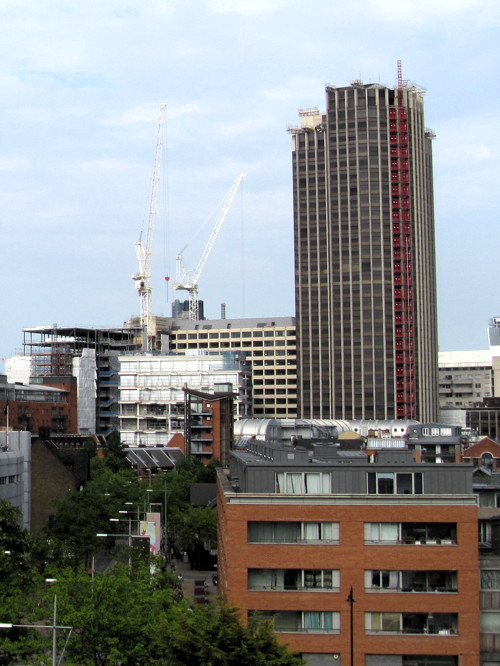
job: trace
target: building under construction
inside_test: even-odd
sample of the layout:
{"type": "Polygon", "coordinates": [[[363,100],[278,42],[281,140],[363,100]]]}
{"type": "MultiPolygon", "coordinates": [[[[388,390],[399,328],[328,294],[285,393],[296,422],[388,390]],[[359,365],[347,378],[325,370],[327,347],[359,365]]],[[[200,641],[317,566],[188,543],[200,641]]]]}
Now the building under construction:
{"type": "Polygon", "coordinates": [[[119,389],[119,369],[118,356],[123,353],[140,350],[141,343],[134,328],[116,328],[102,329],[78,327],[59,327],[55,325],[23,329],[23,340],[24,354],[31,359],[30,376],[35,383],[43,377],[57,377],[78,376],[78,432],[93,432],[106,435],[119,425],[119,409],[118,405],[119,389]]]}

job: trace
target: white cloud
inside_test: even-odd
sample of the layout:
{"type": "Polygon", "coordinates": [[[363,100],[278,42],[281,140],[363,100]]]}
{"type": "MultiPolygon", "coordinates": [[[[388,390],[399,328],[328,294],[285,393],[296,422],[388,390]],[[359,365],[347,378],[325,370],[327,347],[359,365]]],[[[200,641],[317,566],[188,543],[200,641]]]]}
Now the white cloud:
{"type": "MultiPolygon", "coordinates": [[[[386,20],[393,22],[407,22],[421,25],[431,21],[464,17],[466,15],[477,21],[485,21],[498,20],[500,16],[500,8],[497,0],[374,0],[372,6],[375,11],[386,20]]],[[[433,29],[435,27],[430,24],[429,28],[433,29]]]]}
{"type": "MultiPolygon", "coordinates": [[[[154,125],[158,120],[159,114],[159,104],[153,104],[150,103],[132,107],[122,112],[109,115],[101,120],[102,126],[119,127],[125,127],[140,124],[154,125]]],[[[167,104],[167,121],[177,118],[184,118],[193,115],[200,115],[208,113],[208,107],[197,101],[194,101],[183,104],[167,104]]]]}
{"type": "Polygon", "coordinates": [[[132,169],[136,169],[137,165],[129,161],[110,158],[104,158],[92,160],[84,161],[80,163],[81,169],[90,172],[100,173],[101,172],[119,172],[128,171],[132,169]]]}
{"type": "Polygon", "coordinates": [[[486,116],[482,113],[478,115],[456,118],[437,126],[437,140],[435,148],[436,164],[445,168],[467,167],[473,164],[496,164],[500,169],[500,138],[498,134],[498,118],[496,113],[486,116]]]}
{"type": "Polygon", "coordinates": [[[273,125],[273,119],[265,116],[256,117],[252,116],[243,116],[240,118],[232,118],[218,124],[214,131],[215,138],[220,139],[234,139],[240,137],[254,136],[262,133],[263,130],[273,125]]]}
{"type": "Polygon", "coordinates": [[[23,171],[27,170],[29,166],[29,162],[25,159],[21,158],[14,158],[0,157],[0,172],[16,172],[23,171]]]}
{"type": "Polygon", "coordinates": [[[316,99],[325,86],[324,82],[316,76],[312,77],[294,76],[289,78],[285,85],[271,88],[263,88],[255,92],[261,98],[274,102],[284,102],[303,99],[316,99]]]}
{"type": "Polygon", "coordinates": [[[208,8],[215,13],[230,13],[239,14],[247,16],[258,16],[271,13],[286,7],[289,3],[284,0],[208,0],[208,8]]]}

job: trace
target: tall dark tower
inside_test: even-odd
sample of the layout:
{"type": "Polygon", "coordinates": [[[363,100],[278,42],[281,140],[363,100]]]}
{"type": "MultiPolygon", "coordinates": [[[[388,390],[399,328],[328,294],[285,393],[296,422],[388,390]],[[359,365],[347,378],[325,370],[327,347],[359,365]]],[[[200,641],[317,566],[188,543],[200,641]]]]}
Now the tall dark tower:
{"type": "Polygon", "coordinates": [[[304,418],[385,419],[414,419],[431,422],[437,419],[437,328],[431,131],[425,129],[423,92],[401,80],[401,69],[396,89],[354,81],[350,87],[326,87],[326,114],[314,109],[300,112],[301,127],[293,128],[293,165],[298,384],[299,414],[304,418]]]}

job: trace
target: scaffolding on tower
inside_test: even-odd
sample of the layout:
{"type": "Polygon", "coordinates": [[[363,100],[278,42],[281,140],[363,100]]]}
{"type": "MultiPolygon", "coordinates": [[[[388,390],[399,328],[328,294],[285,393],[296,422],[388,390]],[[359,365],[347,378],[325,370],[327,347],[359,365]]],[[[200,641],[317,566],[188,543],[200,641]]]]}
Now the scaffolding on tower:
{"type": "Polygon", "coordinates": [[[411,196],[410,149],[408,107],[404,99],[405,86],[402,77],[402,63],[398,60],[398,78],[394,106],[389,111],[390,156],[391,164],[391,194],[393,250],[394,304],[394,324],[396,375],[396,410],[397,418],[411,419],[416,417],[415,344],[414,328],[413,231],[411,196]]]}

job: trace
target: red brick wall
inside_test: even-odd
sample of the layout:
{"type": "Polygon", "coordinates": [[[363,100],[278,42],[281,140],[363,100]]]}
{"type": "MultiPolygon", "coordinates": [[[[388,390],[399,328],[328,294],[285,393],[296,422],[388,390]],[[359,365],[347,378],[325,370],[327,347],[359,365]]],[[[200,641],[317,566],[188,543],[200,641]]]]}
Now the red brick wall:
{"type": "Polygon", "coordinates": [[[341,612],[341,634],[283,634],[279,637],[296,650],[306,652],[339,652],[347,659],[350,654],[349,605],[346,601],[351,585],[355,596],[354,613],[355,663],[364,664],[364,654],[461,654],[460,666],[476,666],[479,662],[479,604],[478,571],[477,510],[475,506],[427,506],[423,505],[361,506],[227,504],[220,492],[219,512],[220,588],[229,602],[245,611],[249,609],[268,610],[332,610],[341,612]],[[424,612],[450,612],[459,614],[459,632],[455,636],[365,635],[364,618],[365,611],[424,612]],[[340,523],[340,545],[288,545],[247,544],[247,521],[279,521],[332,521],[340,523]],[[364,573],[365,569],[410,570],[458,570],[458,594],[418,593],[364,593],[364,573]],[[276,592],[248,591],[247,586],[247,568],[273,568],[340,569],[340,592],[276,592]],[[457,545],[364,545],[364,522],[453,522],[457,524],[457,545]]]}

